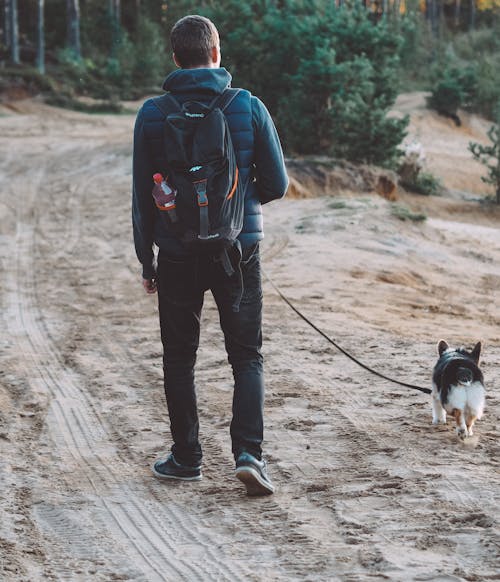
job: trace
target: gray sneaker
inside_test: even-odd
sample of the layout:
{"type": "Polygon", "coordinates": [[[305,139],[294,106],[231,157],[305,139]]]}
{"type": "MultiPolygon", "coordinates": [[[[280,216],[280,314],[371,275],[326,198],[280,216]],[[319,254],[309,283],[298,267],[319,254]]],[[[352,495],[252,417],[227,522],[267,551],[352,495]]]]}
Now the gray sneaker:
{"type": "Polygon", "coordinates": [[[260,461],[252,455],[246,452],[242,452],[238,457],[236,461],[236,466],[235,475],[245,485],[249,496],[260,496],[273,494],[275,489],[267,474],[266,463],[264,460],[260,461]]]}
{"type": "Polygon", "coordinates": [[[187,481],[198,481],[202,479],[201,466],[189,466],[183,465],[177,462],[172,454],[170,454],[165,461],[160,460],[156,461],[152,467],[152,471],[155,476],[161,479],[173,479],[187,481]]]}

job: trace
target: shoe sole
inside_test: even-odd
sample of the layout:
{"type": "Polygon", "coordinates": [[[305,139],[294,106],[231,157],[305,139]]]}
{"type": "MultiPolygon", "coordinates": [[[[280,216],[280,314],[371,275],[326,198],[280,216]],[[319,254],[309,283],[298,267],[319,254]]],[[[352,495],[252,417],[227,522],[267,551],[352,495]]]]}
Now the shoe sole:
{"type": "Polygon", "coordinates": [[[160,479],[178,480],[183,481],[198,481],[202,480],[202,475],[201,473],[198,475],[190,477],[184,477],[180,476],[168,475],[161,473],[156,470],[154,466],[152,466],[152,471],[154,476],[160,479]]]}
{"type": "Polygon", "coordinates": [[[270,495],[274,493],[275,489],[269,482],[263,480],[260,474],[254,469],[246,466],[237,468],[235,472],[236,477],[245,485],[248,496],[255,496],[270,495]]]}

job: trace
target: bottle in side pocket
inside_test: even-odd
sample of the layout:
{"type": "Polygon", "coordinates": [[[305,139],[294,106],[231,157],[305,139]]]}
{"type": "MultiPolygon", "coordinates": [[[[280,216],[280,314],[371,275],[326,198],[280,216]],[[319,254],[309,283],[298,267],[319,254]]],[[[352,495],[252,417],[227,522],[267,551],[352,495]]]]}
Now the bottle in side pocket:
{"type": "Polygon", "coordinates": [[[167,211],[173,223],[177,221],[177,217],[175,209],[175,204],[176,192],[168,184],[161,173],[155,173],[153,176],[154,186],[152,192],[156,205],[161,211],[167,211]]]}

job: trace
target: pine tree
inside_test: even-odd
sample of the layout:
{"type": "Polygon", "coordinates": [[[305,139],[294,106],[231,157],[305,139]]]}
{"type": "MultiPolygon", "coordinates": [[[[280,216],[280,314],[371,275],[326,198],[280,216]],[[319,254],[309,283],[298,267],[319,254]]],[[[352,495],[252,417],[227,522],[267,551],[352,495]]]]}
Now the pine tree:
{"type": "Polygon", "coordinates": [[[278,120],[287,145],[297,153],[323,153],[357,162],[364,162],[390,166],[394,164],[401,153],[398,147],[406,134],[407,118],[400,119],[388,118],[387,114],[397,95],[398,85],[397,53],[401,39],[390,30],[384,20],[374,24],[370,19],[369,13],[360,7],[348,10],[334,11],[320,16],[314,27],[309,30],[308,42],[312,50],[304,53],[296,73],[290,76],[290,89],[281,99],[278,109],[278,120]]]}
{"type": "Polygon", "coordinates": [[[500,205],[500,124],[491,125],[491,127],[487,134],[491,142],[491,145],[484,145],[477,143],[469,142],[469,149],[473,155],[474,159],[485,165],[488,171],[488,175],[481,178],[483,182],[490,184],[496,187],[496,202],[500,205]]]}

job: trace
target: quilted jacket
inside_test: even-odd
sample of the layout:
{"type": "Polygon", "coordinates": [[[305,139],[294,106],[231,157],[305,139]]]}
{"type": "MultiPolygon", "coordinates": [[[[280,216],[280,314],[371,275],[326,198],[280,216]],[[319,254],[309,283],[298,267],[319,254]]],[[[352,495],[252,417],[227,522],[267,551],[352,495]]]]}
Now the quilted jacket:
{"type": "MultiPolygon", "coordinates": [[[[225,111],[235,151],[241,179],[248,182],[245,198],[245,212],[243,228],[239,238],[243,248],[250,246],[264,237],[261,205],[284,196],[288,183],[281,145],[273,122],[264,104],[245,90],[241,90],[225,111]]],[[[152,278],[154,274],[152,248],[154,243],[164,252],[173,256],[184,256],[187,252],[181,242],[168,232],[159,218],[151,193],[153,185],[152,176],[155,172],[163,172],[166,165],[165,160],[163,134],[164,115],[150,98],[143,105],[137,115],[134,133],[132,217],[136,253],[143,266],[143,278],[152,278]]],[[[231,75],[223,68],[201,68],[197,69],[179,69],[168,76],[163,85],[164,90],[170,92],[181,104],[185,101],[194,100],[207,104],[231,85],[231,75]]]]}

